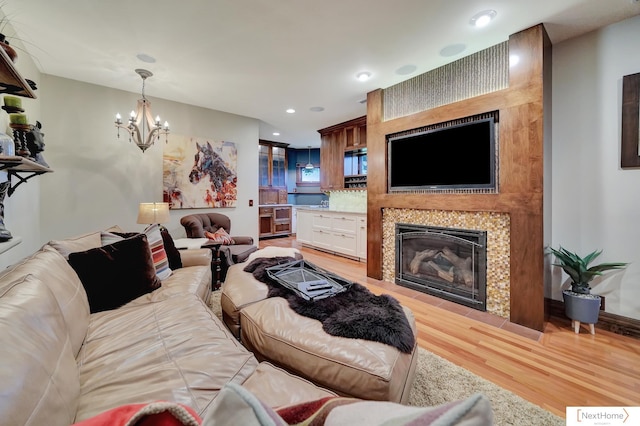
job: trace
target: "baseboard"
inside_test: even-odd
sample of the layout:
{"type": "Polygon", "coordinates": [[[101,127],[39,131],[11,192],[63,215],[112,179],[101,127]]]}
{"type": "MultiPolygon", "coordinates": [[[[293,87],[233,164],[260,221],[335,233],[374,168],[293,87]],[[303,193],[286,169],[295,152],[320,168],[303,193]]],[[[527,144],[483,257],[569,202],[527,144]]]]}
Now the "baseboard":
{"type": "MultiPolygon", "coordinates": [[[[600,312],[598,323],[594,326],[598,329],[606,330],[618,334],[640,339],[640,320],[639,320],[605,312],[600,312]]],[[[564,302],[545,298],[545,302],[547,307],[547,311],[548,315],[560,318],[566,318],[564,308],[564,302]]]]}

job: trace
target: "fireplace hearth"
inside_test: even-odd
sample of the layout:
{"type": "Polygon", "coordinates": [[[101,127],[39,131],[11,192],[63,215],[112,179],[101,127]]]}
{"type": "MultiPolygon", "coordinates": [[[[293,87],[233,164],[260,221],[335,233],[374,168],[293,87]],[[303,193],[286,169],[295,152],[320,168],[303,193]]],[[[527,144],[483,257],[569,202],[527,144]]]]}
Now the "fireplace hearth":
{"type": "Polygon", "coordinates": [[[396,284],[404,286],[479,310],[486,311],[486,263],[487,233],[483,231],[396,223],[396,251],[395,280],[396,284]]]}

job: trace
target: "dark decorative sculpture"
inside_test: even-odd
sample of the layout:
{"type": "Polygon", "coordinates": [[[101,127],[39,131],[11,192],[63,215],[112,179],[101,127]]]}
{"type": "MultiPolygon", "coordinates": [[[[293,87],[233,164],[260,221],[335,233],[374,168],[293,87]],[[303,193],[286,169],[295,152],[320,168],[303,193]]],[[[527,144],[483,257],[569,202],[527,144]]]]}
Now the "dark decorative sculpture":
{"type": "Polygon", "coordinates": [[[9,125],[13,130],[14,137],[16,148],[16,155],[30,158],[45,167],[49,167],[41,153],[44,149],[44,133],[41,132],[42,125],[38,120],[35,125],[9,125]]]}
{"type": "Polygon", "coordinates": [[[4,224],[4,200],[10,186],[10,182],[6,181],[0,183],[0,242],[4,242],[11,239],[12,236],[9,230],[7,230],[4,224]]]}

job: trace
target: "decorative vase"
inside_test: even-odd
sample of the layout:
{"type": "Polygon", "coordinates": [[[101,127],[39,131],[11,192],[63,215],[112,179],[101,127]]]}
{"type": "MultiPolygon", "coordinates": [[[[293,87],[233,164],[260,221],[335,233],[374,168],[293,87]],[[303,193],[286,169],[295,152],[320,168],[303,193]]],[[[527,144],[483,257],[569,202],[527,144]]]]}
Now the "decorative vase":
{"type": "Polygon", "coordinates": [[[13,139],[6,134],[0,132],[0,155],[15,156],[15,145],[13,139]]]}
{"type": "Polygon", "coordinates": [[[581,294],[573,292],[569,290],[563,290],[563,298],[565,306],[565,314],[572,320],[588,324],[595,324],[598,320],[601,301],[600,296],[592,294],[581,294]]]}

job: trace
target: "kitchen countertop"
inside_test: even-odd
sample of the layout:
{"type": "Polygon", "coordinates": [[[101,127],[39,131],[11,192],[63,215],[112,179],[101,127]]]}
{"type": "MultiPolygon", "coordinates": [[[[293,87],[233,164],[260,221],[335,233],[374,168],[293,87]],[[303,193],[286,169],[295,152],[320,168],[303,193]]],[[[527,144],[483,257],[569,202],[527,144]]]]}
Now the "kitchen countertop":
{"type": "Polygon", "coordinates": [[[298,205],[294,205],[294,207],[298,210],[321,211],[325,211],[335,213],[340,213],[361,214],[365,214],[366,216],[366,211],[354,211],[334,209],[329,207],[312,206],[298,205]]]}

